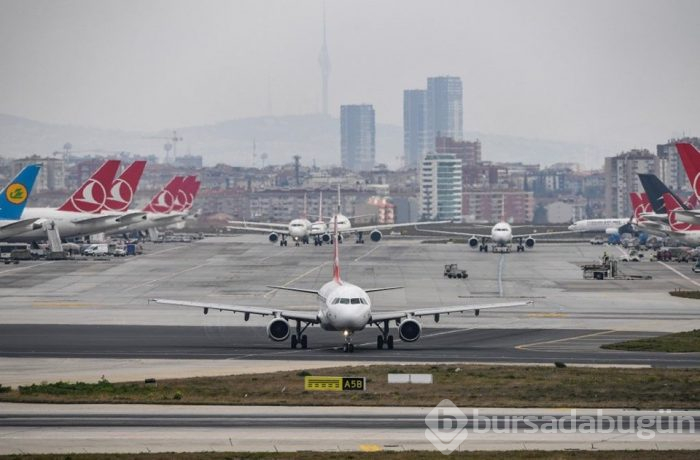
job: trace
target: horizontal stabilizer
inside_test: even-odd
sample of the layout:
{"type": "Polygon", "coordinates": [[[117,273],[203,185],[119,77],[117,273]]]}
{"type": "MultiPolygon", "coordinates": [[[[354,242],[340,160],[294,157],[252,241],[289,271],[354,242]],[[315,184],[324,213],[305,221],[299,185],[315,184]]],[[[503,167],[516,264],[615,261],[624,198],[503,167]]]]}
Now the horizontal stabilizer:
{"type": "Polygon", "coordinates": [[[280,286],[276,286],[268,285],[267,287],[272,289],[283,290],[298,292],[317,295],[319,291],[317,290],[299,288],[280,286]]]}

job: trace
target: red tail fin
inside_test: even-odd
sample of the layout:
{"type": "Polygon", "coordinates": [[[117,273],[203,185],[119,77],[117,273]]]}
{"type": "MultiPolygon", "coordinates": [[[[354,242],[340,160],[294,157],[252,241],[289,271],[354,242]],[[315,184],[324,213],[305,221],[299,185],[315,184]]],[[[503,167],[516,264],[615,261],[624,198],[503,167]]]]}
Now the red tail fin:
{"type": "Polygon", "coordinates": [[[174,202],[172,210],[176,212],[181,212],[187,209],[190,200],[189,196],[191,190],[196,182],[196,176],[186,176],[183,180],[174,196],[174,202]]]}
{"type": "Polygon", "coordinates": [[[185,210],[190,210],[193,206],[194,201],[197,195],[200,188],[201,184],[202,183],[197,180],[195,175],[195,180],[193,185],[190,189],[189,193],[189,199],[188,204],[185,210]]]}
{"type": "Polygon", "coordinates": [[[676,146],[688,178],[696,196],[700,198],[700,153],[694,145],[687,143],[678,143],[676,146]]]}
{"type": "Polygon", "coordinates": [[[105,211],[125,211],[131,205],[146,164],[146,160],[137,160],[127,167],[117,179],[113,182],[102,210],[105,211]]]}
{"type": "Polygon", "coordinates": [[[143,210],[147,212],[162,213],[168,213],[172,211],[174,206],[177,193],[181,186],[185,178],[181,176],[176,176],[169,181],[166,185],[159,193],[155,195],[151,201],[143,210]]]}
{"type": "Polygon", "coordinates": [[[693,194],[688,197],[688,198],[684,204],[689,208],[694,210],[697,206],[700,200],[699,200],[697,195],[693,194]]]}
{"type": "Polygon", "coordinates": [[[113,183],[120,164],[120,160],[107,160],[96,172],[73,193],[65,203],[58,208],[58,210],[65,211],[92,213],[98,213],[103,207],[107,199],[108,191],[113,183]]]}
{"type": "Polygon", "coordinates": [[[651,213],[652,211],[651,205],[647,196],[646,193],[632,192],[631,191],[630,196],[634,213],[634,217],[637,221],[644,220],[642,213],[651,213]]]}
{"type": "Polygon", "coordinates": [[[665,206],[668,212],[668,216],[669,224],[672,230],[677,232],[700,231],[700,225],[696,225],[682,222],[677,219],[676,212],[677,210],[682,209],[682,206],[675,197],[668,193],[664,193],[663,196],[665,206]]]}
{"type": "Polygon", "coordinates": [[[339,248],[339,237],[337,219],[337,213],[334,217],[334,240],[335,244],[334,249],[333,274],[333,279],[337,284],[342,284],[340,276],[339,248]]]}

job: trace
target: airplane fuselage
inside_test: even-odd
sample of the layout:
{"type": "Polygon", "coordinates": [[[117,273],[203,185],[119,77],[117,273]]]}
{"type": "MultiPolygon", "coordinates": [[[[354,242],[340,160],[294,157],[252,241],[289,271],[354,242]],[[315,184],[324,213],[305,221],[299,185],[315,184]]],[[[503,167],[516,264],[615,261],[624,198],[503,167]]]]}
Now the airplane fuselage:
{"type": "Polygon", "coordinates": [[[371,301],[367,293],[361,288],[350,283],[332,280],[323,285],[318,293],[320,302],[319,319],[321,328],[330,331],[342,331],[349,335],[356,331],[360,331],[368,325],[371,318],[371,301]]]}
{"type": "Polygon", "coordinates": [[[495,245],[500,246],[506,246],[512,243],[513,236],[511,226],[506,222],[499,222],[492,228],[491,233],[491,240],[495,245]]]}

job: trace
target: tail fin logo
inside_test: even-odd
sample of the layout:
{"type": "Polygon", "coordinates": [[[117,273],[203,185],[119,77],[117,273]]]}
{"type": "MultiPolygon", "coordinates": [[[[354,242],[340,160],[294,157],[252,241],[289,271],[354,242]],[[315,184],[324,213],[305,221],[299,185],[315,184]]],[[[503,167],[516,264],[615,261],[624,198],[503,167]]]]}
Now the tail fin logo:
{"type": "Polygon", "coordinates": [[[166,213],[170,212],[173,208],[174,204],[174,198],[171,192],[167,190],[162,190],[153,201],[151,205],[154,212],[161,213],[166,213]]]}
{"type": "Polygon", "coordinates": [[[6,197],[9,202],[16,205],[19,205],[25,202],[28,198],[28,193],[27,189],[23,184],[17,183],[12,183],[7,187],[6,192],[6,197]]]}
{"type": "Polygon", "coordinates": [[[123,179],[117,179],[112,186],[108,197],[105,202],[105,208],[111,211],[125,211],[129,206],[132,201],[134,193],[130,184],[123,179]]]}
{"type": "Polygon", "coordinates": [[[87,183],[70,198],[71,202],[79,212],[93,213],[99,211],[105,203],[107,196],[105,188],[100,182],[94,179],[90,179],[87,183]]]}

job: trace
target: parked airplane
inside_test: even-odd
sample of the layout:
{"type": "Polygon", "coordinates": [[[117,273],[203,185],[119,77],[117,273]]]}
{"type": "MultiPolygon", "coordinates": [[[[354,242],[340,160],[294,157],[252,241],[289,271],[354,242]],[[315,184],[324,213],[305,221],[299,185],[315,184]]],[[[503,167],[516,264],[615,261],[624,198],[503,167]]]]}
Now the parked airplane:
{"type": "MultiPolygon", "coordinates": [[[[342,332],[345,342],[343,348],[344,352],[353,352],[352,335],[368,326],[376,325],[381,333],[377,337],[377,348],[382,349],[385,344],[388,349],[393,349],[394,339],[390,333],[390,322],[397,322],[400,339],[405,342],[413,342],[419,339],[421,334],[421,325],[415,318],[426,316],[433,316],[435,321],[439,321],[440,315],[469,311],[473,311],[478,317],[480,310],[498,308],[519,307],[532,304],[532,301],[429,308],[422,308],[394,311],[373,312],[369,293],[397,289],[402,287],[390,287],[363,289],[355,285],[342,281],[340,275],[339,244],[334,244],[332,280],[326,283],[318,290],[280,286],[269,286],[275,289],[285,290],[315,295],[321,304],[317,312],[308,312],[250,306],[242,306],[160,299],[151,299],[155,303],[201,308],[206,315],[209,309],[243,313],[246,321],[251,314],[274,317],[267,326],[267,334],[271,340],[281,342],[289,338],[291,329],[290,320],[295,322],[295,333],[291,335],[291,347],[296,349],[298,344],[303,348],[308,348],[308,339],[304,332],[309,326],[318,325],[324,330],[342,332]]],[[[339,238],[337,220],[334,219],[334,240],[339,238]]]]}
{"type": "Polygon", "coordinates": [[[40,169],[40,165],[36,164],[25,166],[0,192],[0,240],[13,235],[31,230],[35,226],[36,219],[32,218],[23,218],[23,212],[32,189],[40,169]]]}
{"type": "MultiPolygon", "coordinates": [[[[700,152],[694,145],[687,143],[678,143],[676,146],[683,165],[694,192],[693,198],[696,200],[700,199],[700,152]]],[[[687,206],[692,209],[684,209],[676,211],[676,216],[679,221],[694,224],[700,224],[700,210],[693,209],[696,206],[687,206]]]]}
{"type": "Polygon", "coordinates": [[[668,219],[671,230],[671,236],[680,240],[685,244],[695,247],[700,245],[700,225],[683,222],[679,221],[676,214],[680,211],[684,209],[681,203],[675,196],[670,193],[664,193],[663,197],[668,213],[668,219]]]}
{"type": "Polygon", "coordinates": [[[627,218],[603,218],[601,219],[588,219],[576,221],[568,227],[568,230],[575,232],[604,232],[608,235],[617,235],[620,227],[629,223],[631,219],[627,218]]]}
{"type": "MultiPolygon", "coordinates": [[[[36,219],[34,229],[13,236],[7,241],[18,242],[31,242],[48,239],[48,231],[55,231],[60,238],[80,237],[100,233],[144,219],[146,214],[142,212],[100,212],[106,209],[105,205],[110,198],[115,204],[125,197],[120,190],[117,198],[109,193],[117,189],[115,178],[120,162],[116,160],[108,160],[74,193],[58,208],[25,208],[23,217],[36,219]]],[[[144,170],[142,163],[126,169],[119,179],[123,179],[127,183],[131,190],[135,190],[138,180],[133,173],[134,169],[144,170]]]]}

